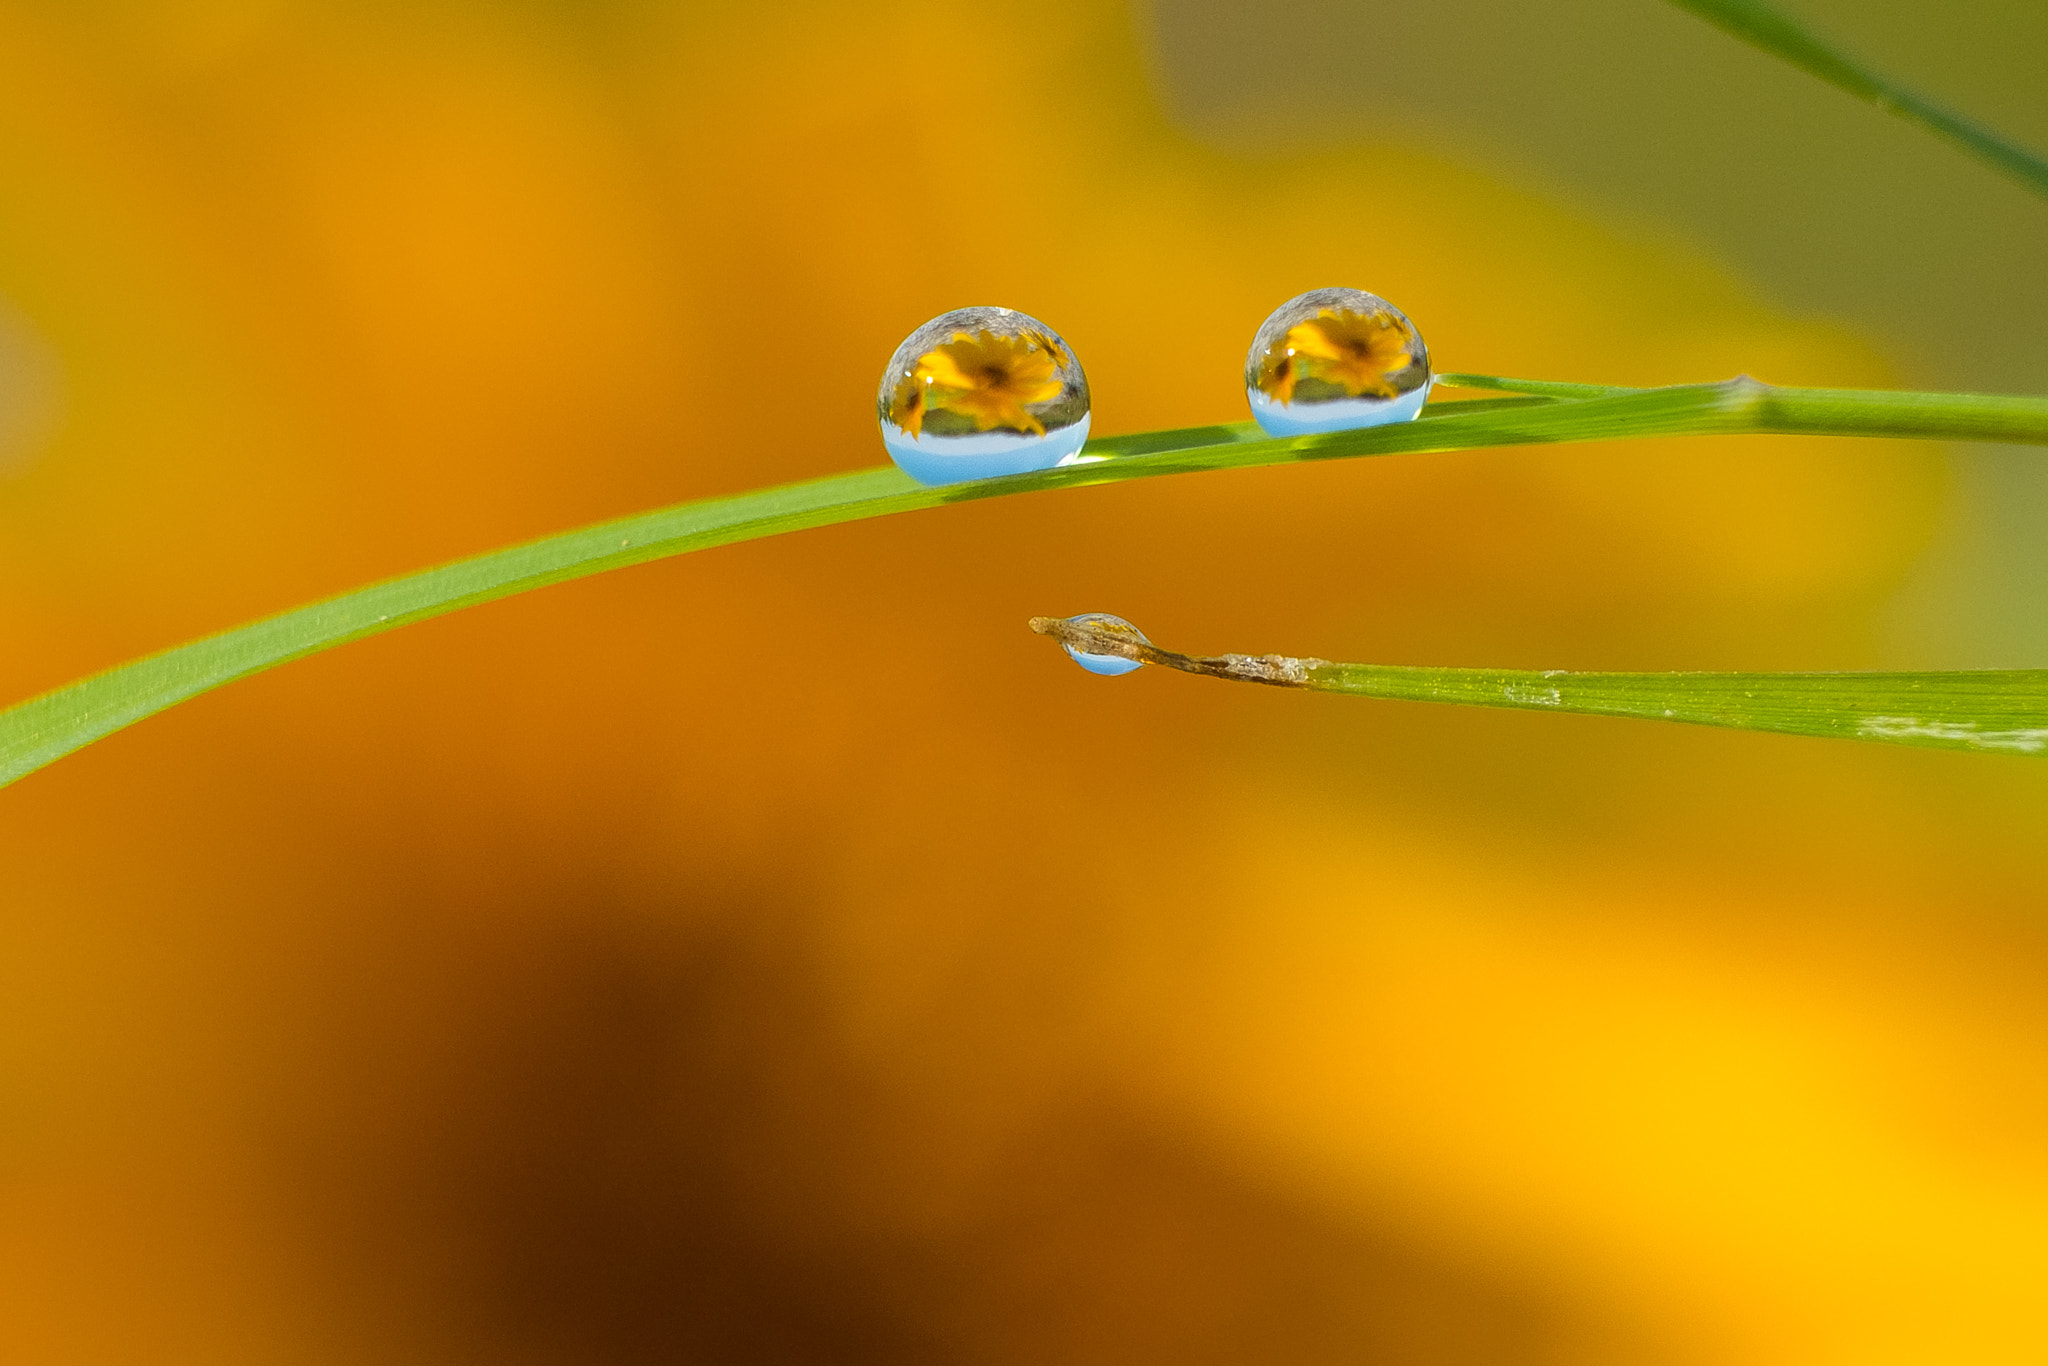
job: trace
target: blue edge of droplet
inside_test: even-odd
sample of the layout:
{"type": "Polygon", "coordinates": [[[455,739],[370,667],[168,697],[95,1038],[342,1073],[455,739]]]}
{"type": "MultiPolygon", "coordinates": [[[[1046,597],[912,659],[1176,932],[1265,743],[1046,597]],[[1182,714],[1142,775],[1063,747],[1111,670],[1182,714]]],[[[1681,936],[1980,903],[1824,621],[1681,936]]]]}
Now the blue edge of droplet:
{"type": "MultiPolygon", "coordinates": [[[[926,486],[940,486],[1049,469],[1080,455],[1089,433],[1092,415],[1086,413],[1075,423],[1042,436],[994,432],[962,437],[916,437],[886,420],[880,424],[884,447],[898,467],[926,486]]],[[[1392,400],[1367,399],[1331,401],[1311,404],[1279,404],[1253,388],[1246,391],[1255,421],[1267,435],[1280,438],[1303,436],[1405,422],[1418,418],[1432,386],[1427,383],[1392,400]]]]}
{"type": "Polygon", "coordinates": [[[1079,652],[1070,647],[1065,647],[1072,659],[1083,668],[1094,674],[1112,677],[1127,674],[1142,667],[1142,661],[1111,655],[1079,652]]]}
{"type": "Polygon", "coordinates": [[[1091,416],[1085,413],[1078,421],[1040,436],[995,432],[957,437],[915,437],[886,420],[880,425],[885,448],[897,465],[918,481],[932,487],[1048,469],[1078,454],[1087,440],[1091,416]]]}
{"type": "Polygon", "coordinates": [[[1419,416],[1432,386],[1427,382],[1416,389],[1392,399],[1342,399],[1315,403],[1279,404],[1254,388],[1246,393],[1256,422],[1267,435],[1275,437],[1293,437],[1364,428],[1413,420],[1419,416]]]}

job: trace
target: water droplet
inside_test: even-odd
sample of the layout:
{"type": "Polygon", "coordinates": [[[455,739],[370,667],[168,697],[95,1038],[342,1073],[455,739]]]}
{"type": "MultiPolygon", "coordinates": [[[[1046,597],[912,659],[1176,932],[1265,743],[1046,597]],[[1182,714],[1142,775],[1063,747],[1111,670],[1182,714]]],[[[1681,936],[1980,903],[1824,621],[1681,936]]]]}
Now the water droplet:
{"type": "Polygon", "coordinates": [[[1257,331],[1246,361],[1245,383],[1254,418],[1269,436],[1298,436],[1412,420],[1419,415],[1431,384],[1428,354],[1419,331],[1399,309],[1375,295],[1351,288],[1321,288],[1301,294],[1274,311],[1257,331]]]}
{"type": "MultiPolygon", "coordinates": [[[[1074,661],[1090,672],[1105,676],[1117,676],[1129,673],[1143,667],[1142,662],[1111,654],[1083,652],[1064,642],[1063,646],[1074,661]]],[[[1108,629],[1115,634],[1127,636],[1140,643],[1150,644],[1148,638],[1134,625],[1121,617],[1099,613],[1087,613],[1068,618],[1068,622],[1108,629]]]]}
{"type": "Polygon", "coordinates": [[[1079,454],[1089,431],[1089,392],[1086,378],[1070,347],[1052,329],[1029,315],[1003,308],[973,307],[949,311],[919,327],[898,347],[882,377],[877,408],[884,444],[897,465],[924,484],[938,485],[1046,469],[1079,454]]]}

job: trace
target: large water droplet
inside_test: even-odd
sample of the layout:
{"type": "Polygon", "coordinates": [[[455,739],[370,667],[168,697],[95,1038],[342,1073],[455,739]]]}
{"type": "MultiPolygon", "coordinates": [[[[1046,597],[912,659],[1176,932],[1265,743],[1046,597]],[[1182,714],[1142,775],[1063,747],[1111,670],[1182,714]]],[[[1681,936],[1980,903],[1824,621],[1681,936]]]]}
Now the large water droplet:
{"type": "Polygon", "coordinates": [[[1274,311],[1257,331],[1246,360],[1245,383],[1254,418],[1267,435],[1296,436],[1408,421],[1419,415],[1431,384],[1428,354],[1420,333],[1402,312],[1376,295],[1350,288],[1323,288],[1301,294],[1274,311]]]}
{"type": "Polygon", "coordinates": [[[896,464],[922,483],[938,485],[1049,468],[1078,455],[1089,431],[1089,389],[1078,360],[1062,338],[1038,319],[1008,308],[974,307],[949,311],[919,327],[897,349],[884,373],[878,396],[878,415],[885,446],[896,464]]]}
{"type": "MultiPolygon", "coordinates": [[[[1105,676],[1117,676],[1129,673],[1143,667],[1143,662],[1113,654],[1085,652],[1063,642],[1063,646],[1074,661],[1090,672],[1105,676]]],[[[1068,618],[1069,623],[1105,628],[1118,635],[1146,644],[1151,643],[1141,630],[1123,618],[1111,614],[1087,613],[1068,618]]]]}

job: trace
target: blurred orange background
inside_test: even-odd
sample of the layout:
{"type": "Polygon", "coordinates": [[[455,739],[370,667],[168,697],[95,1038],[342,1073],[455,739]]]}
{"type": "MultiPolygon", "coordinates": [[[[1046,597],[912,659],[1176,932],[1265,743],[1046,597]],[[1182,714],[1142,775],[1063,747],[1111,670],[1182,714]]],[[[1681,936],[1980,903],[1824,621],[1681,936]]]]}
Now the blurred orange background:
{"type": "MultiPolygon", "coordinates": [[[[1529,667],[1804,668],[2042,662],[1975,590],[2001,458],[1898,443],[1751,438],[1506,451],[1219,474],[961,506],[704,553],[506,601],[295,664],[158,717],[0,793],[0,1359],[25,1362],[2016,1362],[2048,1355],[2048,765],[1592,719],[1412,707],[1078,671],[1023,628],[1033,613],[1120,612],[1175,648],[1529,667]]],[[[0,5],[0,675],[8,699],[321,594],[609,515],[878,463],[871,394],[899,337],[946,307],[1001,302],[1058,326],[1089,370],[1100,433],[1241,419],[1241,351],[1272,305],[1330,282],[1375,289],[1417,319],[1441,368],[1620,382],[1958,383],[1976,345],[2025,388],[2039,330],[1912,297],[1905,279],[1770,275],[1765,236],[1490,151],[1372,73],[1409,62],[1395,38],[1335,68],[1312,0],[1270,12],[1280,56],[1212,51],[1252,11],[1060,1],[980,9],[808,0],[736,8],[645,0],[16,0],[0,5]]],[[[1986,258],[2048,235],[2048,214],[1965,162],[2009,237],[1933,236],[1986,258]]],[[[1799,80],[1662,6],[1678,55],[1799,80]]],[[[1464,34],[1398,34],[1419,64],[1485,48],[1489,10],[1464,34]]]]}

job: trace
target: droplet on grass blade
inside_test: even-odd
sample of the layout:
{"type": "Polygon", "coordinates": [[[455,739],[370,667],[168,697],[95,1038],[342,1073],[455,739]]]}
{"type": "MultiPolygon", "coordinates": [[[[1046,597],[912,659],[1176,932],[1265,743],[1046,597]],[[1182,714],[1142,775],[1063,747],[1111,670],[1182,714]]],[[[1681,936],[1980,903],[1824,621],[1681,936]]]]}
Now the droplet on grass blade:
{"type": "Polygon", "coordinates": [[[898,347],[882,377],[877,404],[883,443],[896,464],[925,485],[940,485],[1049,468],[1077,457],[1089,431],[1089,392],[1086,378],[1070,347],[1052,329],[1031,316],[1005,308],[973,307],[949,311],[919,327],[898,347]]]}
{"type": "MultiPolygon", "coordinates": [[[[1121,676],[1143,667],[1143,662],[1114,654],[1086,652],[1069,643],[1061,642],[1073,661],[1088,671],[1102,676],[1121,676]]],[[[1151,643],[1141,630],[1123,618],[1109,614],[1085,613],[1066,619],[1073,624],[1101,628],[1143,644],[1151,643]]]]}
{"type": "Polygon", "coordinates": [[[1409,421],[1420,415],[1432,378],[1426,347],[1418,330],[1400,310],[1376,295],[1350,288],[1322,288],[1303,293],[1273,311],[1256,333],[1246,360],[1245,384],[1254,419],[1269,436],[1297,436],[1409,421]]]}

